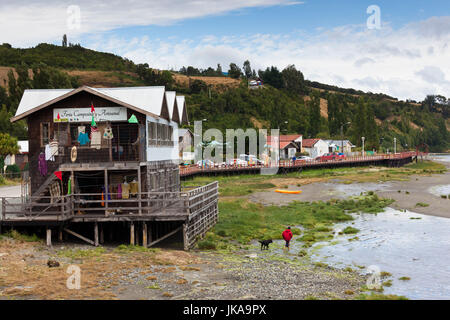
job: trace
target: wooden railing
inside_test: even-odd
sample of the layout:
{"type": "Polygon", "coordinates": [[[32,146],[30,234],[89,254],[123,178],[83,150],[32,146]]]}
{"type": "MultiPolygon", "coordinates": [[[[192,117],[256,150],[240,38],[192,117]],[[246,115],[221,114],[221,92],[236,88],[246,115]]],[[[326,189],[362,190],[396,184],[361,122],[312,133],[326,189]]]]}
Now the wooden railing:
{"type": "Polygon", "coordinates": [[[346,157],[344,158],[332,160],[317,160],[313,159],[309,160],[280,160],[278,164],[274,163],[267,165],[235,165],[213,166],[207,166],[199,167],[195,165],[192,165],[180,167],[180,176],[186,176],[204,172],[223,172],[240,170],[238,171],[248,171],[266,168],[273,168],[310,167],[319,166],[325,164],[346,164],[376,161],[392,160],[409,158],[417,155],[417,152],[401,152],[403,153],[389,154],[381,154],[370,156],[366,155],[346,157]]]}
{"type": "Polygon", "coordinates": [[[153,216],[165,216],[180,217],[180,220],[190,219],[198,214],[207,207],[217,203],[218,195],[218,182],[210,184],[184,192],[144,192],[138,193],[126,199],[117,199],[118,194],[103,194],[99,193],[75,194],[58,197],[29,197],[28,199],[19,197],[11,198],[1,197],[1,211],[0,220],[7,221],[62,221],[71,219],[75,217],[86,217],[95,218],[115,216],[119,217],[153,216]]]}

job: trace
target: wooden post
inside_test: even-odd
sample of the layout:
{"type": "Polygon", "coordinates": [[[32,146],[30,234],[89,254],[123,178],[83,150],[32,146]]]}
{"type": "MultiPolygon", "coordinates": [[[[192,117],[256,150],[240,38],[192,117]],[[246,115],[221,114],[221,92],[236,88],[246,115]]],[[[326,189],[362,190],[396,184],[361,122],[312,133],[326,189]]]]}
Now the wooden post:
{"type": "Polygon", "coordinates": [[[148,237],[147,235],[148,243],[152,242],[152,224],[149,225],[151,226],[147,226],[148,232],[148,237]]]}
{"type": "Polygon", "coordinates": [[[131,222],[130,225],[130,245],[135,245],[135,233],[134,222],[131,222]]]}
{"type": "Polygon", "coordinates": [[[183,225],[183,240],[184,250],[187,251],[189,250],[189,242],[187,232],[187,223],[186,221],[183,225]]]}
{"type": "Polygon", "coordinates": [[[98,226],[98,222],[95,222],[94,225],[94,244],[95,246],[99,246],[99,237],[98,226]]]}
{"type": "Polygon", "coordinates": [[[142,213],[142,205],[141,188],[141,171],[140,164],[137,171],[138,173],[138,198],[139,204],[138,202],[139,210],[139,215],[143,214],[142,213]]]}
{"type": "Polygon", "coordinates": [[[142,241],[144,247],[146,248],[148,245],[147,235],[148,233],[147,226],[147,222],[144,221],[143,224],[142,241]]]}
{"type": "Polygon", "coordinates": [[[100,244],[104,244],[104,230],[103,225],[100,225],[100,244]]]}
{"type": "Polygon", "coordinates": [[[47,226],[46,233],[46,242],[47,246],[52,246],[52,238],[51,240],[52,233],[51,229],[48,227],[47,226]]]}
{"type": "Polygon", "coordinates": [[[58,241],[61,242],[63,241],[63,230],[61,226],[60,225],[58,232],[58,241]]]}
{"type": "Polygon", "coordinates": [[[105,169],[104,172],[104,176],[105,192],[105,208],[108,209],[108,197],[109,191],[108,180],[107,169],[105,169]]]}

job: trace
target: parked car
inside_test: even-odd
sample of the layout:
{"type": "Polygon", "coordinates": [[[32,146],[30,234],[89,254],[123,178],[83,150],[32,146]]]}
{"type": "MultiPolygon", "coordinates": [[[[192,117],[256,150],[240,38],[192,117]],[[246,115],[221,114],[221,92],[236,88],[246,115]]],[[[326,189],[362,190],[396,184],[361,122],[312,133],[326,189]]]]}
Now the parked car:
{"type": "Polygon", "coordinates": [[[196,167],[214,167],[215,165],[213,161],[206,159],[198,161],[196,165],[198,166],[196,167]]]}
{"type": "Polygon", "coordinates": [[[345,155],[342,153],[328,153],[321,156],[315,158],[315,160],[319,161],[324,162],[332,160],[341,160],[345,158],[345,155]]]}
{"type": "Polygon", "coordinates": [[[236,159],[238,158],[234,159],[229,159],[231,160],[227,161],[227,165],[236,166],[246,166],[244,167],[248,166],[248,162],[244,160],[240,159],[236,159]]]}
{"type": "Polygon", "coordinates": [[[246,161],[248,165],[263,165],[264,163],[263,161],[259,159],[254,155],[241,154],[239,157],[240,160],[246,161]]]}
{"type": "Polygon", "coordinates": [[[314,159],[308,156],[298,156],[296,160],[310,161],[314,159]]]}

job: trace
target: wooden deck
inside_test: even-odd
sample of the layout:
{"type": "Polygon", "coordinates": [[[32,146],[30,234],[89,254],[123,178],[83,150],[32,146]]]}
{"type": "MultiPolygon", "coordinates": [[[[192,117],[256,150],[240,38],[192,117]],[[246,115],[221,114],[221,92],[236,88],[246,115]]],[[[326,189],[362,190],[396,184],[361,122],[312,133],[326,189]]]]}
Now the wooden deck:
{"type": "Polygon", "coordinates": [[[263,173],[263,169],[273,169],[277,173],[284,173],[296,171],[300,171],[304,169],[315,168],[326,168],[351,166],[374,165],[400,166],[412,161],[414,157],[419,155],[415,152],[402,152],[404,153],[390,154],[383,154],[371,156],[366,156],[346,157],[345,159],[324,161],[314,160],[304,161],[306,160],[288,161],[281,160],[278,165],[266,166],[262,165],[244,166],[238,166],[234,165],[218,167],[200,167],[193,165],[180,168],[180,177],[184,178],[197,175],[237,174],[254,174],[263,173]]]}
{"type": "Polygon", "coordinates": [[[75,222],[104,221],[187,221],[193,218],[209,205],[218,201],[218,182],[213,183],[184,192],[145,192],[139,193],[127,199],[102,199],[102,194],[75,194],[63,196],[57,198],[45,197],[31,197],[24,199],[19,197],[13,198],[2,198],[0,219],[2,223],[37,222],[50,222],[71,221],[75,222]]]}

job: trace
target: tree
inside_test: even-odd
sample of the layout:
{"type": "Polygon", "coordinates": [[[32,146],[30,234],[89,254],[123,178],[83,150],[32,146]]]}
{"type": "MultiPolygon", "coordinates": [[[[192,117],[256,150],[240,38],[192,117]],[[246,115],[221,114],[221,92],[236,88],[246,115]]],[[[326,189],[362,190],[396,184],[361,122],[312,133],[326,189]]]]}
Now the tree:
{"type": "Polygon", "coordinates": [[[259,70],[258,73],[259,77],[262,79],[265,84],[268,84],[280,90],[283,86],[283,78],[281,73],[276,67],[272,66],[271,68],[266,68],[266,70],[265,71],[259,70]]]}
{"type": "Polygon", "coordinates": [[[65,34],[64,33],[62,43],[62,47],[67,47],[67,35],[65,34]]]}
{"type": "Polygon", "coordinates": [[[231,78],[238,79],[241,77],[242,73],[241,69],[234,63],[230,63],[230,69],[228,70],[228,74],[231,78]]]}
{"type": "Polygon", "coordinates": [[[222,68],[220,64],[217,64],[217,68],[216,70],[217,76],[223,76],[222,68]]]}
{"type": "Polygon", "coordinates": [[[243,65],[244,74],[247,79],[251,78],[252,76],[252,71],[249,60],[246,60],[243,65]]]}
{"type": "Polygon", "coordinates": [[[18,141],[17,138],[12,137],[7,133],[0,133],[0,160],[3,162],[6,156],[12,154],[17,154],[19,151],[18,141]]]}
{"type": "Polygon", "coordinates": [[[192,81],[192,82],[190,85],[190,87],[191,93],[196,94],[201,93],[199,92],[206,91],[207,89],[207,85],[204,81],[196,79],[197,80],[192,81]]]}
{"type": "Polygon", "coordinates": [[[310,138],[315,138],[316,136],[320,131],[321,118],[320,111],[320,98],[318,93],[314,92],[312,96],[310,101],[308,101],[309,121],[309,127],[308,134],[310,138]]]}
{"type": "Polygon", "coordinates": [[[304,77],[301,71],[297,70],[294,65],[289,65],[282,71],[283,87],[287,89],[288,91],[302,95],[306,94],[307,92],[306,87],[304,83],[304,77]]]}

